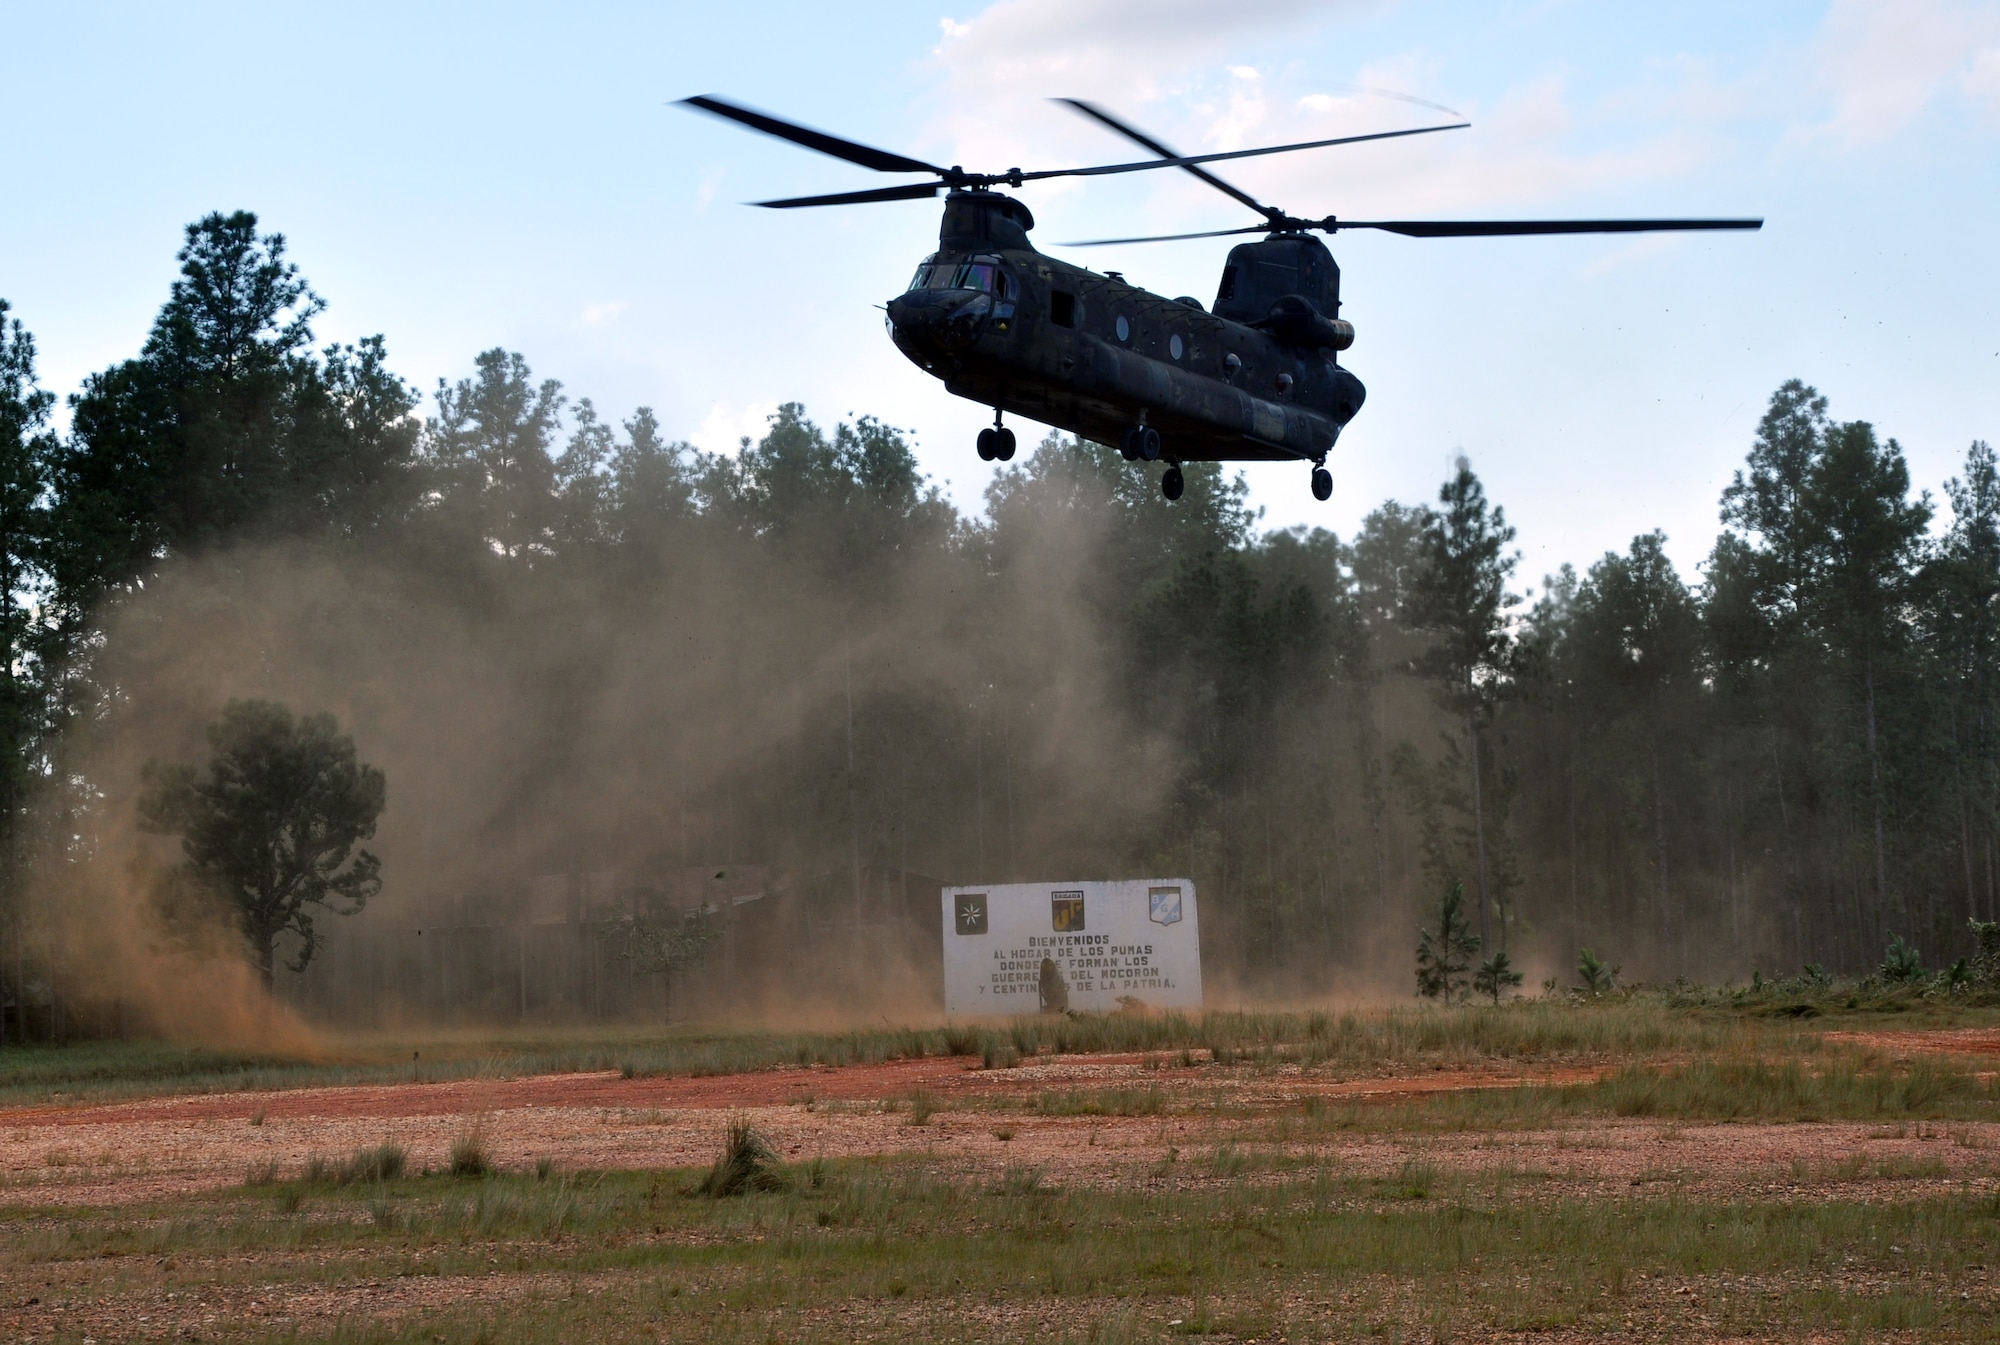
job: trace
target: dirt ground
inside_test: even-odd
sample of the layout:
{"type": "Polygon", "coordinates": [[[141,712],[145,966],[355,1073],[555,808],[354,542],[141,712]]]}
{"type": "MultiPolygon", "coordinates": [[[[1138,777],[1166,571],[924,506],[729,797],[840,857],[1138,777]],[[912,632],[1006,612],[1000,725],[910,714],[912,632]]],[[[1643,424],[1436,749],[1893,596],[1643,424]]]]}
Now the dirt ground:
{"type": "MultiPolygon", "coordinates": [[[[1138,1056],[1046,1057],[991,1071],[963,1058],[928,1058],[868,1066],[792,1068],[709,1078],[623,1078],[616,1072],[180,1097],[115,1104],[0,1109],[0,1191],[11,1204],[121,1204],[239,1183],[255,1168],[295,1175],[315,1155],[338,1159],[366,1145],[400,1143],[413,1169],[444,1166],[454,1141],[472,1132],[498,1167],[525,1170],[546,1158],[562,1169],[633,1169],[706,1164],[732,1119],[748,1119],[790,1160],[917,1152],[971,1169],[1035,1165],[1060,1182],[1115,1184],[1141,1168],[1258,1137],[1263,1119],[1310,1099],[1388,1100],[1449,1091],[1588,1081],[1602,1071],[1585,1067],[1517,1067],[1342,1078],[1325,1071],[1182,1065],[1138,1056]],[[1156,1115],[1039,1116],[1033,1100],[1044,1092],[1157,1089],[1164,1097],[1156,1115]],[[933,1113],[918,1125],[908,1100],[927,1097],[933,1113]]],[[[2000,1124],[1884,1125],[1851,1122],[1699,1125],[1598,1118],[1551,1129],[1429,1134],[1346,1132],[1289,1145],[1354,1176],[1389,1173],[1413,1159],[1456,1170],[1533,1173],[1553,1192],[1589,1193],[1665,1182],[1688,1194],[1767,1193],[1838,1184],[1837,1167],[1921,1164],[1954,1189],[2000,1176],[2000,1124]]],[[[2000,1053],[1997,1033],[1873,1033],[1866,1044],[1888,1051],[2000,1053]]]]}
{"type": "MultiPolygon", "coordinates": [[[[1248,1155],[1277,1147],[1351,1178],[1393,1177],[1416,1164],[1439,1173],[1527,1178],[1542,1196],[1861,1202],[1974,1192],[2000,1198],[2000,1123],[1698,1123],[1582,1116],[1545,1129],[1293,1126],[1308,1101],[1386,1103],[1456,1091],[1589,1082],[1606,1067],[1517,1063],[1469,1069],[1188,1064],[1177,1055],[1044,1056],[995,1070],[969,1058],[924,1058],[870,1066],[790,1068],[707,1078],[627,1078],[616,1072],[178,1096],[120,1103],[0,1108],[0,1203],[16,1206],[19,1236],[58,1238],[71,1206],[119,1207],[238,1185],[252,1172],[298,1176],[314,1156],[337,1160],[367,1145],[401,1144],[413,1171],[446,1166],[454,1142],[473,1133],[494,1165],[525,1173],[546,1160],[562,1171],[705,1166],[735,1119],[748,1119],[790,1160],[918,1153],[936,1170],[998,1176],[1032,1168],[1046,1181],[1082,1188],[1216,1183],[1226,1145],[1248,1155]],[[1090,1094],[1131,1115],[1049,1115],[1039,1103],[1090,1094]]],[[[194,1280],[131,1285],[108,1297],[96,1262],[51,1260],[23,1276],[0,1271],[0,1330],[17,1339],[84,1342],[314,1335],[362,1320],[390,1326],[493,1305],[555,1302],[629,1285],[620,1271],[381,1274],[362,1251],[229,1252],[194,1280]]],[[[1710,1283],[1652,1283],[1640,1272],[1627,1291],[1623,1330],[1644,1339],[1713,1338],[1691,1294],[1774,1296],[1787,1286],[1744,1274],[1710,1283]]],[[[951,1310],[992,1316],[993,1339],[1056,1339],[1078,1312],[1129,1312],[1119,1302],[1027,1297],[1002,1303],[953,1303],[951,1310]]],[[[2000,1056],[2000,1030],[1838,1033],[1847,1044],[1891,1056],[2000,1056]]],[[[852,1339],[922,1339],[936,1333],[919,1306],[889,1302],[868,1321],[827,1315],[819,1334],[852,1339]]],[[[1411,1286],[1387,1280],[1352,1287],[1392,1303],[1411,1286]]],[[[1956,1296],[1994,1294],[1982,1265],[1956,1296]]],[[[1539,1344],[1601,1335],[1554,1329],[1530,1333],[1539,1344]]],[[[1329,1339],[1346,1308],[1327,1303],[1329,1339]]],[[[811,1310],[820,1316],[851,1311],[834,1303],[811,1310]]],[[[727,1288],[715,1277],[689,1294],[727,1288]]]]}

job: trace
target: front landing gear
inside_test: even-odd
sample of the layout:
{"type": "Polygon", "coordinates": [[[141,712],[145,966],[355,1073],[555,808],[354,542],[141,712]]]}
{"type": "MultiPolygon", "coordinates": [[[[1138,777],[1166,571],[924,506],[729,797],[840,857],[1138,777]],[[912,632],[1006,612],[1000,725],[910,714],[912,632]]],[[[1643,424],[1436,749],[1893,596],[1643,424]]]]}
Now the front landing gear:
{"type": "Polygon", "coordinates": [[[1156,429],[1142,423],[1121,435],[1120,452],[1127,461],[1143,460],[1156,461],[1160,458],[1162,450],[1161,437],[1156,429]]]}
{"type": "Polygon", "coordinates": [[[977,449],[980,459],[987,461],[1011,461],[1017,448],[1015,434],[1000,423],[1000,413],[996,408],[996,417],[994,426],[982,430],[977,437],[977,449]]]}
{"type": "Polygon", "coordinates": [[[1331,498],[1333,482],[1330,472],[1323,466],[1315,466],[1311,475],[1311,490],[1316,499],[1323,502],[1331,498]]]}
{"type": "Polygon", "coordinates": [[[1170,502],[1179,500],[1184,493],[1185,485],[1183,474],[1179,465],[1169,466],[1161,479],[1161,487],[1164,498],[1170,502]]]}

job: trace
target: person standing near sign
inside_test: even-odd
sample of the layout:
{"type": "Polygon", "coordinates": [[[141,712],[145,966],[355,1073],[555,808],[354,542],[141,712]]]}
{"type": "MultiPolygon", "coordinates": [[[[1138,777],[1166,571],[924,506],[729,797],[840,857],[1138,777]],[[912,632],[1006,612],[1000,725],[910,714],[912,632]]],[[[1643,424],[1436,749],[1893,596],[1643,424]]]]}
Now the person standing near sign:
{"type": "Polygon", "coordinates": [[[1051,957],[1043,956],[1039,970],[1039,994],[1041,1011],[1047,1013],[1065,1013],[1068,1009],[1068,987],[1057,964],[1051,957]]]}

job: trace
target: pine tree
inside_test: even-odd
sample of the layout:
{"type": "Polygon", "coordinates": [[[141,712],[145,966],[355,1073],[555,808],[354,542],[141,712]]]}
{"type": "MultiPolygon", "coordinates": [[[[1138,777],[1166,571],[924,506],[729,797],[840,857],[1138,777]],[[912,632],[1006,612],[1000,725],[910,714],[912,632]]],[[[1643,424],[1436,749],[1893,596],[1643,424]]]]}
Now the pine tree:
{"type": "Polygon", "coordinates": [[[1481,946],[1479,938],[1471,932],[1463,910],[1465,896],[1462,883],[1454,881],[1440,902],[1435,930],[1419,929],[1416,973],[1418,992],[1421,997],[1441,999],[1448,1004],[1464,998],[1467,992],[1465,976],[1481,946]]]}
{"type": "Polygon", "coordinates": [[[1516,535],[1500,508],[1490,508],[1477,478],[1464,461],[1439,493],[1440,509],[1431,515],[1424,539],[1424,563],[1411,584],[1409,603],[1412,624],[1431,635],[1433,643],[1418,659],[1417,668],[1436,683],[1439,700],[1462,726],[1468,746],[1480,938],[1483,945],[1491,942],[1492,873],[1486,824],[1483,734],[1510,668],[1513,643],[1506,612],[1519,600],[1505,589],[1519,556],[1507,550],[1516,535]]]}

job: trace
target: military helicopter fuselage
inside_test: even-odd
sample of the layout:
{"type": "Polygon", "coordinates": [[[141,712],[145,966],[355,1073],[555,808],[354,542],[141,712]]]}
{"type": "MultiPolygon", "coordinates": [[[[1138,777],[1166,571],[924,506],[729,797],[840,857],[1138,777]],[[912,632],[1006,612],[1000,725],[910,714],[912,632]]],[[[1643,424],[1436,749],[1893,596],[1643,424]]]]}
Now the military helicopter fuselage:
{"type": "Polygon", "coordinates": [[[1354,329],[1340,317],[1339,267],[1314,232],[1366,229],[1422,238],[1757,229],[1759,219],[1464,220],[1303,219],[1264,204],[1207,169],[1216,162],[1466,129],[1464,122],[1356,134],[1290,144],[1181,155],[1103,108],[1074,98],[1059,101],[1146,150],[1148,160],[1044,170],[983,173],[942,166],[834,136],[706,94],[682,100],[687,106],[876,172],[923,175],[931,180],[754,203],[774,210],[945,199],[938,251],[920,265],[908,289],[887,304],[890,333],[901,351],[958,396],[995,408],[995,424],[977,438],[981,458],[1008,460],[1017,446],[1001,417],[1010,411],[1094,441],[1118,444],[1127,459],[1166,460],[1159,487],[1170,501],[1184,492],[1183,461],[1310,461],[1312,494],[1326,501],[1334,488],[1325,458],[1365,400],[1365,387],[1337,358],[1354,340],[1354,329]],[[1165,169],[1185,171],[1263,217],[1262,224],[1143,238],[1093,240],[1078,247],[1260,234],[1262,239],[1232,248],[1211,310],[1192,297],[1168,299],[1127,284],[1116,271],[1101,274],[1043,255],[1028,241],[1034,218],[1023,203],[992,188],[1065,177],[1091,177],[1165,169]]]}
{"type": "Polygon", "coordinates": [[[1337,361],[1353,338],[1353,328],[1339,318],[1339,270],[1326,246],[1306,234],[1284,234],[1237,246],[1229,256],[1212,310],[1191,297],[1169,298],[1040,253],[1027,238],[1033,219],[1024,204],[997,192],[953,191],[946,199],[938,251],[920,264],[907,291],[887,303],[889,331],[901,352],[959,396],[1094,440],[1125,447],[1128,455],[1170,461],[1265,460],[1322,462],[1366,397],[1361,381],[1337,361]],[[1158,439],[1132,443],[1148,427],[1158,439]]]}

